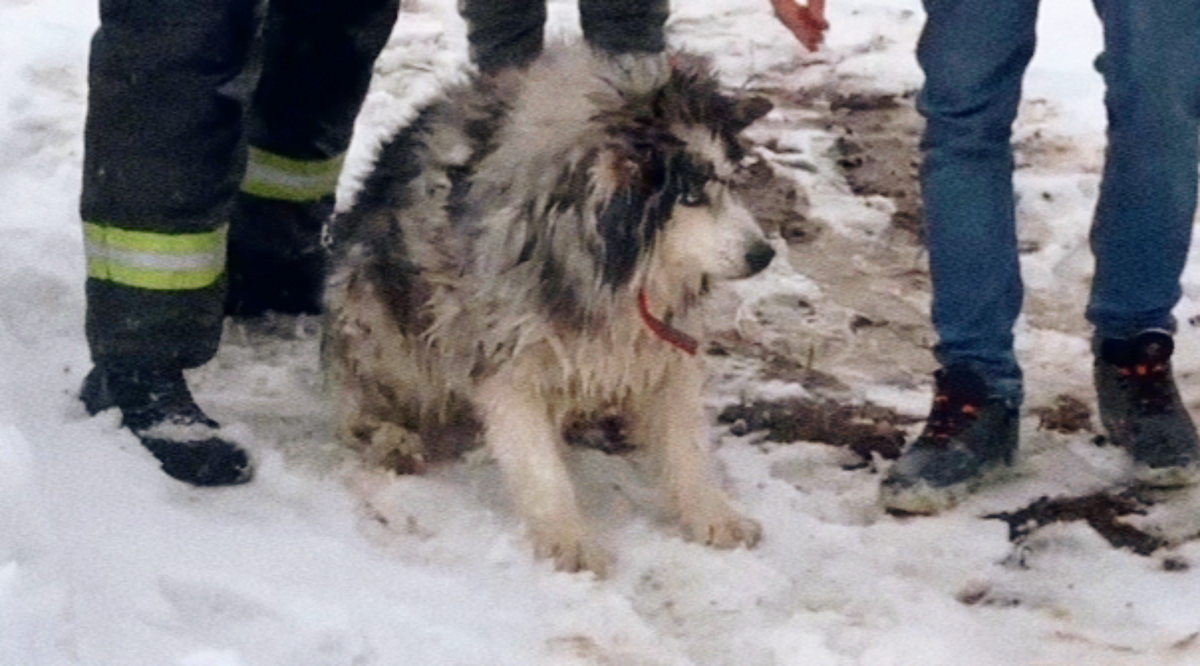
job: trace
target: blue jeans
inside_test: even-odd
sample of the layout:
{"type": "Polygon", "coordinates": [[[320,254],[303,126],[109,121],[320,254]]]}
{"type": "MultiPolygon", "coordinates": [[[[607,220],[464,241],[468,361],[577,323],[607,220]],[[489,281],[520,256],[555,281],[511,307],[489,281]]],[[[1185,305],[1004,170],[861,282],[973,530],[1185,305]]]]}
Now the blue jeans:
{"type": "MultiPolygon", "coordinates": [[[[1019,272],[1012,180],[1011,128],[1020,102],[1022,77],[1034,51],[1038,0],[924,0],[927,19],[916,54],[927,79],[916,103],[927,123],[922,142],[921,178],[933,288],[932,318],[939,340],[934,352],[942,365],[966,365],[981,373],[998,395],[1020,401],[1021,373],[1013,353],[1013,327],[1021,308],[1023,289],[1019,272]]],[[[1185,264],[1196,206],[1200,107],[1200,2],[1193,0],[1094,0],[1104,26],[1105,52],[1099,62],[1105,81],[1109,140],[1101,189],[1090,238],[1097,265],[1086,315],[1099,338],[1128,337],[1148,328],[1174,330],[1172,310],[1181,296],[1179,280],[1185,264]]]]}

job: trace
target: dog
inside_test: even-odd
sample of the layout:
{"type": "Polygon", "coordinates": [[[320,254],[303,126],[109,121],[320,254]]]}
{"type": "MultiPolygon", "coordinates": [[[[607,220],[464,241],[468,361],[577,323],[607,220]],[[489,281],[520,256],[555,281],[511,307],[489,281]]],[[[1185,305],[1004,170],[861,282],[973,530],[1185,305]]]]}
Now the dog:
{"type": "Polygon", "coordinates": [[[329,230],[331,258],[323,352],[335,405],[338,437],[369,460],[402,472],[418,472],[430,460],[453,454],[474,423],[495,458],[539,556],[552,558],[560,570],[604,572],[610,558],[585,524],[562,453],[564,423],[618,408],[627,418],[630,442],[648,450],[686,537],[717,547],[753,546],[761,536],[759,524],[737,513],[712,473],[702,392],[705,375],[697,334],[702,325],[699,306],[715,281],[748,278],[770,264],[775,251],[730,185],[745,151],[737,135],[772,108],[763,97],[736,98],[722,92],[710,67],[698,58],[681,55],[624,59],[566,46],[548,51],[526,68],[453,86],[383,145],[353,207],[333,218],[329,230]]]}

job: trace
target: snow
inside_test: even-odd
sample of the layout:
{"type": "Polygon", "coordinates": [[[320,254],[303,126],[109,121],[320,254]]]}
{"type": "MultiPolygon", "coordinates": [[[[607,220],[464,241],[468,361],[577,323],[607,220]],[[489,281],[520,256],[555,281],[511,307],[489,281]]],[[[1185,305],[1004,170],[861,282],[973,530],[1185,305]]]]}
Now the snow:
{"type": "MultiPolygon", "coordinates": [[[[83,335],[83,256],[77,212],[89,38],[99,19],[91,0],[0,0],[0,189],[8,202],[0,213],[0,666],[247,666],[440,664],[801,665],[1156,665],[1200,663],[1200,551],[1194,495],[1184,492],[1129,522],[1186,537],[1149,557],[1114,548],[1083,522],[1048,524],[1014,547],[1006,523],[981,516],[1019,509],[1040,496],[1080,495],[1117,487],[1128,478],[1127,460],[1083,437],[1038,431],[1035,417],[1024,418],[1022,455],[1015,469],[956,509],[934,518],[892,518],[875,503],[879,468],[846,469],[847,451],[816,443],[772,443],[715,430],[723,478],[766,535],[756,550],[713,551],[684,541],[656,509],[637,457],[572,451],[588,513],[596,516],[616,561],[607,579],[559,573],[534,558],[487,454],[476,453],[419,477],[396,478],[364,468],[332,443],[320,387],[316,320],[279,318],[261,325],[229,324],[218,359],[190,374],[200,403],[251,449],[259,468],[254,484],[219,490],[186,487],[166,477],[111,411],[89,418],[74,396],[90,364],[83,335]]],[[[1082,311],[1091,265],[1085,242],[1103,144],[1102,85],[1090,64],[1100,49],[1100,28],[1086,0],[1061,0],[1042,7],[1041,47],[1030,70],[1018,130],[1021,233],[1038,247],[1022,258],[1030,293],[1018,333],[1032,407],[1064,392],[1090,401],[1090,359],[1082,311]]],[[[843,0],[828,7],[831,30],[825,50],[807,55],[774,19],[765,0],[694,0],[672,3],[671,43],[712,55],[729,86],[903,94],[921,83],[912,52],[922,21],[917,0],[843,0]]],[[[804,356],[846,381],[855,396],[919,417],[928,402],[927,349],[882,338],[870,349],[843,338],[843,324],[853,310],[831,298],[838,288],[778,259],[768,272],[735,288],[737,328],[773,350],[804,356]],[[816,318],[763,319],[800,295],[819,306],[816,318]]],[[[812,215],[830,224],[832,241],[856,253],[839,260],[867,275],[894,313],[921,321],[929,294],[882,271],[891,201],[852,195],[834,166],[834,134],[813,109],[774,111],[755,137],[776,139],[774,165],[806,188],[812,215]]],[[[363,113],[340,194],[349,198],[378,138],[411,117],[414,106],[453,76],[465,57],[464,31],[450,0],[408,2],[363,113]]],[[[758,382],[750,361],[731,359],[721,364],[711,404],[808,395],[805,386],[779,378],[758,382]]],[[[1191,260],[1186,276],[1176,368],[1189,404],[1197,406],[1200,349],[1188,319],[1200,313],[1200,259],[1191,260]]],[[[574,2],[551,2],[551,34],[573,34],[578,21],[574,2]]]]}

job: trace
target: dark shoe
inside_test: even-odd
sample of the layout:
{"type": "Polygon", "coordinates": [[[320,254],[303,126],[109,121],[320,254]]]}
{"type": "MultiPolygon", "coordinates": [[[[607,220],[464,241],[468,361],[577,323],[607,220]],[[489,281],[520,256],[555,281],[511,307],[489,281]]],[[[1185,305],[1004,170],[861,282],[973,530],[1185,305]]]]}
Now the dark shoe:
{"type": "Polygon", "coordinates": [[[174,478],[196,486],[218,486],[245,483],[252,478],[252,467],[245,451],[236,444],[223,437],[216,422],[206,416],[193,400],[181,370],[147,369],[103,369],[96,367],[86,377],[80,397],[89,413],[96,414],[112,407],[121,408],[122,422],[160,462],[164,472],[174,478]]]}
{"type": "Polygon", "coordinates": [[[903,452],[884,478],[880,489],[881,501],[887,509],[903,513],[932,514],[955,505],[978,486],[988,472],[1002,464],[1011,465],[1017,448],[1019,419],[1017,409],[1001,399],[991,396],[983,379],[969,369],[955,367],[940,370],[935,374],[936,386],[932,408],[923,431],[903,452]]]}
{"type": "Polygon", "coordinates": [[[1182,402],[1173,378],[1170,361],[1173,351],[1173,339],[1167,332],[1147,331],[1129,339],[1108,339],[1100,342],[1094,365],[1094,377],[1102,423],[1114,443],[1128,451],[1135,464],[1135,476],[1140,482],[1159,487],[1173,487],[1193,484],[1200,480],[1200,444],[1194,424],[1182,402]]]}
{"type": "Polygon", "coordinates": [[[260,316],[270,311],[286,314],[319,314],[322,309],[322,296],[326,273],[326,253],[321,242],[322,229],[333,211],[333,198],[302,202],[267,199],[243,193],[237,197],[231,223],[227,260],[228,287],[226,302],[226,315],[242,317],[260,316]]]}

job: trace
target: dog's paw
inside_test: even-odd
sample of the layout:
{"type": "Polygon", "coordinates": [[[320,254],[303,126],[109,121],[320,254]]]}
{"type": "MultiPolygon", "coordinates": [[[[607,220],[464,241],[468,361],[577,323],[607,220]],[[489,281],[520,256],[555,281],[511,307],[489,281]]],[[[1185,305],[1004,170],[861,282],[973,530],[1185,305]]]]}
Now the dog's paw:
{"type": "Polygon", "coordinates": [[[383,422],[371,435],[369,447],[373,461],[385,469],[400,474],[418,474],[423,472],[425,468],[424,446],[419,435],[397,425],[383,422]]]}
{"type": "Polygon", "coordinates": [[[742,545],[753,547],[760,541],[762,533],[761,525],[757,521],[743,516],[726,506],[705,511],[686,511],[681,519],[686,536],[691,540],[713,547],[725,549],[732,548],[742,545]]]}
{"type": "Polygon", "coordinates": [[[554,561],[556,569],[570,573],[590,571],[602,578],[606,576],[611,559],[608,553],[583,534],[564,534],[554,529],[555,534],[538,531],[534,532],[535,553],[539,558],[550,559],[554,561]]]}

